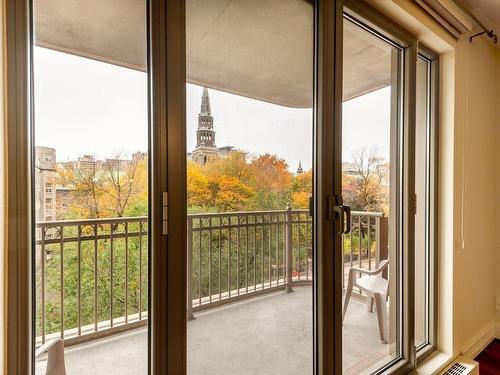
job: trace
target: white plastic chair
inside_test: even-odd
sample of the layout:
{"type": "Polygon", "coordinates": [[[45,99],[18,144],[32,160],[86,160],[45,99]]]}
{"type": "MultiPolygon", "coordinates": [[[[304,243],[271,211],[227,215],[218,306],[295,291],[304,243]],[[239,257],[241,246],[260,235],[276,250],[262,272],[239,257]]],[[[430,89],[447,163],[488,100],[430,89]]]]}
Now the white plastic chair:
{"type": "Polygon", "coordinates": [[[378,269],[370,270],[352,267],[349,271],[348,284],[345,292],[342,321],[344,321],[350,297],[352,293],[353,287],[357,287],[367,294],[367,307],[369,312],[373,312],[373,303],[375,300],[380,338],[383,343],[387,343],[388,335],[386,303],[389,283],[387,279],[383,278],[382,274],[384,270],[389,264],[389,260],[384,260],[380,262],[378,269]],[[356,273],[360,273],[362,276],[356,279],[356,273]]]}
{"type": "Polygon", "coordinates": [[[50,340],[43,345],[38,348],[35,353],[35,359],[41,356],[42,354],[47,353],[47,357],[46,366],[44,366],[45,362],[39,361],[36,364],[36,375],[66,375],[64,356],[64,344],[63,340],[59,338],[59,339],[50,340]]]}

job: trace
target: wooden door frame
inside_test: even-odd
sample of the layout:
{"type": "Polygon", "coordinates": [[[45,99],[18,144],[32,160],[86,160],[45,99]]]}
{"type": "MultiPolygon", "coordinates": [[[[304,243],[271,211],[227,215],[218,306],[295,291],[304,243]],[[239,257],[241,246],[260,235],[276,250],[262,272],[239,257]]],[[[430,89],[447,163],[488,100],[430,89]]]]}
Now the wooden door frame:
{"type": "Polygon", "coordinates": [[[179,265],[186,265],[187,230],[186,183],[186,98],[185,0],[151,0],[151,63],[153,132],[152,143],[153,167],[151,221],[153,227],[152,240],[153,257],[152,274],[152,297],[153,317],[150,325],[151,333],[153,374],[185,374],[187,354],[186,326],[187,318],[186,287],[187,274],[186,267],[179,265]],[[167,222],[163,220],[166,212],[167,222]]]}
{"type": "Polygon", "coordinates": [[[5,334],[6,373],[23,375],[31,373],[32,352],[31,348],[32,326],[31,314],[32,296],[32,259],[31,255],[32,241],[31,168],[32,155],[29,105],[30,43],[29,1],[25,0],[6,0],[3,6],[4,13],[5,52],[3,56],[4,102],[5,152],[6,166],[6,183],[5,190],[6,218],[5,222],[6,232],[6,298],[4,330],[5,334]]]}
{"type": "Polygon", "coordinates": [[[341,126],[334,126],[342,122],[342,32],[343,0],[321,0],[316,2],[315,13],[315,90],[314,107],[315,111],[314,132],[315,153],[314,158],[314,221],[315,225],[314,248],[316,252],[315,262],[314,308],[315,355],[314,374],[342,374],[342,323],[341,319],[342,301],[341,237],[337,234],[340,230],[339,220],[332,219],[329,204],[329,196],[341,195],[341,126]]]}

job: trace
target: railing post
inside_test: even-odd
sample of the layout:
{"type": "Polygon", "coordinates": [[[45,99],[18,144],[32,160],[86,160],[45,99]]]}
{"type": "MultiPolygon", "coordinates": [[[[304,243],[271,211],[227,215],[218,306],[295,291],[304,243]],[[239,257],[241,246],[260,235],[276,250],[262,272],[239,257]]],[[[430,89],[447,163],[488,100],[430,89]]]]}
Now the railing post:
{"type": "Polygon", "coordinates": [[[375,217],[375,259],[376,265],[374,266],[378,267],[381,260],[380,257],[381,244],[380,221],[380,217],[375,217]]]}
{"type": "Polygon", "coordinates": [[[287,294],[293,292],[292,285],[292,214],[291,207],[290,203],[287,204],[286,219],[286,231],[285,236],[286,258],[286,274],[287,280],[285,289],[287,294]]]}
{"type": "Polygon", "coordinates": [[[187,242],[187,320],[193,320],[194,318],[192,310],[193,301],[192,296],[192,262],[193,240],[193,219],[188,217],[187,228],[187,237],[188,235],[187,242]]]}
{"type": "MultiPolygon", "coordinates": [[[[388,218],[384,216],[380,217],[376,217],[376,227],[375,231],[376,237],[376,266],[378,267],[379,263],[383,260],[388,259],[388,218]]],[[[387,279],[387,270],[384,270],[383,277],[387,279]]]]}

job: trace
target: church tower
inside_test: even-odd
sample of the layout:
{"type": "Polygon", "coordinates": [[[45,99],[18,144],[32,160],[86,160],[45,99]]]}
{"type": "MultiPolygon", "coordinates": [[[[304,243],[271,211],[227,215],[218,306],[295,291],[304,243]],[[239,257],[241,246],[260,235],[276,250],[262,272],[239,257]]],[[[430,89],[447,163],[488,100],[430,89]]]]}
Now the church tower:
{"type": "Polygon", "coordinates": [[[303,170],[300,159],[299,162],[296,174],[302,174],[303,172],[303,170]]]}
{"type": "Polygon", "coordinates": [[[199,164],[205,164],[209,161],[215,159],[220,153],[215,143],[215,133],[213,121],[213,117],[211,113],[210,99],[209,97],[208,88],[204,87],[202,96],[201,107],[198,117],[197,142],[196,147],[193,151],[192,155],[192,159],[199,164]]]}

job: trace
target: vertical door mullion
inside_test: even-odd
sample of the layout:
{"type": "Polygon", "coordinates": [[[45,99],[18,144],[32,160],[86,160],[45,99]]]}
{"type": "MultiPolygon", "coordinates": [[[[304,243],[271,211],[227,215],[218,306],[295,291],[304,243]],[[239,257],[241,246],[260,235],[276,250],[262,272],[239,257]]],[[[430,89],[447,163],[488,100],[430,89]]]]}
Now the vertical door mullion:
{"type": "Polygon", "coordinates": [[[186,163],[185,156],[185,9],[184,0],[150,0],[151,78],[152,108],[151,154],[152,164],[151,203],[151,253],[152,257],[151,272],[151,359],[151,374],[184,374],[186,370],[186,266],[186,228],[187,224],[185,186],[186,163]]]}
{"type": "Polygon", "coordinates": [[[8,203],[5,209],[5,236],[7,257],[6,262],[6,283],[4,295],[7,299],[4,315],[7,322],[5,330],[5,339],[8,344],[5,349],[5,362],[6,374],[30,374],[34,368],[33,355],[33,345],[34,327],[32,315],[35,304],[34,295],[32,240],[34,233],[32,223],[33,216],[31,167],[33,160],[31,125],[31,74],[32,70],[31,57],[31,48],[30,1],[9,0],[4,3],[3,9],[5,22],[4,35],[4,63],[3,67],[4,85],[4,116],[5,122],[4,145],[4,154],[6,167],[5,178],[1,181],[4,185],[3,195],[8,203]]]}
{"type": "Polygon", "coordinates": [[[314,108],[315,114],[314,199],[315,246],[316,254],[314,260],[316,269],[314,295],[315,320],[314,324],[315,340],[315,374],[342,374],[342,325],[341,318],[342,298],[341,240],[339,223],[330,216],[327,197],[341,194],[341,116],[342,94],[342,13],[343,5],[341,0],[320,0],[316,2],[315,17],[315,103],[314,108]]]}
{"type": "Polygon", "coordinates": [[[168,234],[167,271],[168,316],[167,329],[167,374],[185,374],[187,370],[187,306],[186,302],[187,262],[186,250],[187,246],[187,211],[186,178],[187,173],[186,150],[186,73],[185,0],[176,0],[167,2],[167,108],[168,118],[167,125],[168,141],[167,150],[168,166],[168,234]]]}
{"type": "Polygon", "coordinates": [[[149,16],[150,20],[148,27],[150,35],[149,67],[150,71],[151,118],[150,143],[150,205],[149,209],[150,247],[150,287],[149,309],[150,355],[150,374],[167,374],[167,365],[165,353],[167,348],[167,327],[166,268],[167,264],[166,260],[167,240],[162,233],[162,216],[161,207],[162,193],[167,190],[166,125],[167,121],[166,116],[166,7],[165,1],[157,0],[150,0],[149,16]]]}
{"type": "Polygon", "coordinates": [[[167,144],[168,216],[167,275],[167,350],[167,374],[186,374],[187,358],[187,310],[186,295],[187,273],[187,233],[186,158],[186,86],[185,15],[185,0],[168,0],[167,4],[166,21],[167,55],[166,77],[167,81],[167,144]]]}

